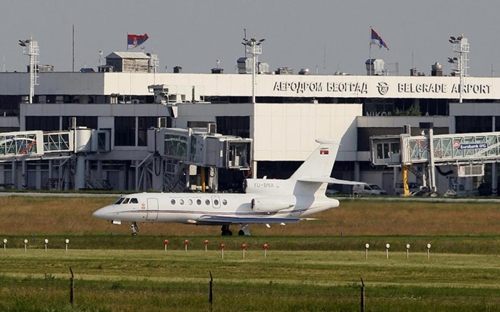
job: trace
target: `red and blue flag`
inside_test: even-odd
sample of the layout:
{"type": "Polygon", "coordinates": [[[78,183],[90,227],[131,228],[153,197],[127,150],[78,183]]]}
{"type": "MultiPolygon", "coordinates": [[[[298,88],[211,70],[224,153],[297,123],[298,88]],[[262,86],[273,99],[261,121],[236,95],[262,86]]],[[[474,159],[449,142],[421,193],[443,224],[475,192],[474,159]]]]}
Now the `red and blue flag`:
{"type": "Polygon", "coordinates": [[[388,46],[387,45],[379,34],[373,29],[371,29],[371,44],[378,44],[379,46],[379,48],[384,47],[388,50],[389,50],[388,46]]]}
{"type": "Polygon", "coordinates": [[[146,33],[143,35],[127,34],[127,42],[128,46],[131,46],[136,47],[142,44],[149,38],[147,34],[146,33]]]}

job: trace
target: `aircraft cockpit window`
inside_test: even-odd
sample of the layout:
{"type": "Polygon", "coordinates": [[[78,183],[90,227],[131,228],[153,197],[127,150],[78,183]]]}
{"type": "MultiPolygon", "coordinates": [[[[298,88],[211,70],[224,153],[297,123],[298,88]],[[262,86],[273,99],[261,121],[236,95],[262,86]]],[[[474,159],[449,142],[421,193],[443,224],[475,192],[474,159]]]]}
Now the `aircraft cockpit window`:
{"type": "Polygon", "coordinates": [[[121,203],[124,199],[125,198],[121,197],[115,201],[114,204],[117,205],[121,204],[121,203]]]}
{"type": "Polygon", "coordinates": [[[182,199],[180,199],[180,204],[183,205],[184,205],[184,200],[182,199]]]}
{"type": "Polygon", "coordinates": [[[137,198],[131,198],[129,203],[132,204],[138,204],[138,202],[137,198]]]}
{"type": "Polygon", "coordinates": [[[223,199],[222,202],[223,205],[227,205],[227,200],[225,199],[223,199]]]}
{"type": "Polygon", "coordinates": [[[210,200],[206,199],[208,200],[205,201],[206,205],[210,205],[210,200]]]}
{"type": "Polygon", "coordinates": [[[197,201],[198,206],[199,205],[201,205],[201,200],[199,198],[197,201]]]}
{"type": "Polygon", "coordinates": [[[130,199],[131,198],[125,198],[123,202],[121,203],[124,204],[128,204],[130,199]]]}
{"type": "Polygon", "coordinates": [[[175,199],[172,199],[171,202],[172,205],[175,205],[176,203],[175,199]]]}

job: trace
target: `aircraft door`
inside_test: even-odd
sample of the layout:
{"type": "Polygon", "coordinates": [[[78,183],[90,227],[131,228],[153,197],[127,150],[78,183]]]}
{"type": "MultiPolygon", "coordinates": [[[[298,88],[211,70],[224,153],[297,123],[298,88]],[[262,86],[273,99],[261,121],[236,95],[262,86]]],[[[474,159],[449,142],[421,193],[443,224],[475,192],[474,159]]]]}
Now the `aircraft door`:
{"type": "Polygon", "coordinates": [[[220,208],[220,204],[221,205],[219,196],[215,195],[213,195],[211,196],[212,204],[213,208],[217,209],[220,208]]]}
{"type": "Polygon", "coordinates": [[[156,221],[158,218],[158,209],[159,211],[158,199],[154,198],[148,198],[147,201],[147,211],[146,220],[149,221],[156,221]]]}

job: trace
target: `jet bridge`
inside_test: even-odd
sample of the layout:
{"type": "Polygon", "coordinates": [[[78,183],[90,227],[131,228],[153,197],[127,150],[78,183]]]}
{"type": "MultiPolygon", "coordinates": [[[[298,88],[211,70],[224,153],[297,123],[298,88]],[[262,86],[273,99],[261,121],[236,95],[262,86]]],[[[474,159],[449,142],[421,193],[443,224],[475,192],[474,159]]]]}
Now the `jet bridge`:
{"type": "Polygon", "coordinates": [[[49,132],[37,131],[25,131],[0,133],[0,163],[11,163],[12,169],[11,185],[18,188],[24,188],[28,185],[25,179],[27,171],[27,163],[34,161],[43,160],[49,161],[48,180],[58,187],[49,187],[52,189],[61,189],[61,184],[69,185],[68,180],[70,175],[63,173],[66,171],[74,171],[74,184],[76,189],[85,187],[85,155],[89,153],[110,152],[111,146],[110,131],[89,129],[85,127],[78,127],[73,129],[65,131],[53,131],[49,132]],[[21,174],[23,181],[18,186],[17,175],[17,166],[19,162],[22,164],[21,174]],[[53,171],[59,173],[57,178],[53,177],[53,171]],[[62,183],[55,183],[55,181],[66,181],[62,183]]]}
{"type": "MultiPolygon", "coordinates": [[[[435,190],[436,186],[434,174],[434,168],[438,166],[451,165],[457,167],[457,177],[484,176],[484,163],[495,163],[500,162],[500,132],[434,135],[431,127],[426,135],[414,136],[407,134],[380,136],[374,136],[370,138],[371,158],[373,165],[381,165],[391,167],[399,167],[415,171],[415,167],[428,167],[429,186],[435,190]]],[[[426,182],[425,175],[426,170],[420,170],[424,183],[426,182]]]]}
{"type": "Polygon", "coordinates": [[[136,189],[160,189],[164,191],[182,191],[189,188],[198,190],[201,182],[201,191],[205,190],[205,168],[209,169],[207,174],[210,187],[217,191],[218,169],[249,170],[252,139],[215,133],[215,124],[210,124],[208,129],[155,128],[148,130],[148,150],[151,154],[136,164],[136,189]],[[190,183],[190,177],[198,174],[199,167],[200,183],[190,183]],[[159,176],[163,172],[163,179],[159,176]]]}

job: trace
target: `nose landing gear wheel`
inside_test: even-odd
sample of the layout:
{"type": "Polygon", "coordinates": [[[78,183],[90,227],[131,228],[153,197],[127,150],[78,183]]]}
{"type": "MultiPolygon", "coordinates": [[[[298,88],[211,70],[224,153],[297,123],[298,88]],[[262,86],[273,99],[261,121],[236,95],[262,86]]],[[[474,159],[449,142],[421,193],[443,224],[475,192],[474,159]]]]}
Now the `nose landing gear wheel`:
{"type": "Polygon", "coordinates": [[[134,236],[138,235],[139,229],[139,227],[138,227],[136,222],[132,222],[131,227],[132,232],[132,236],[134,236]]]}

